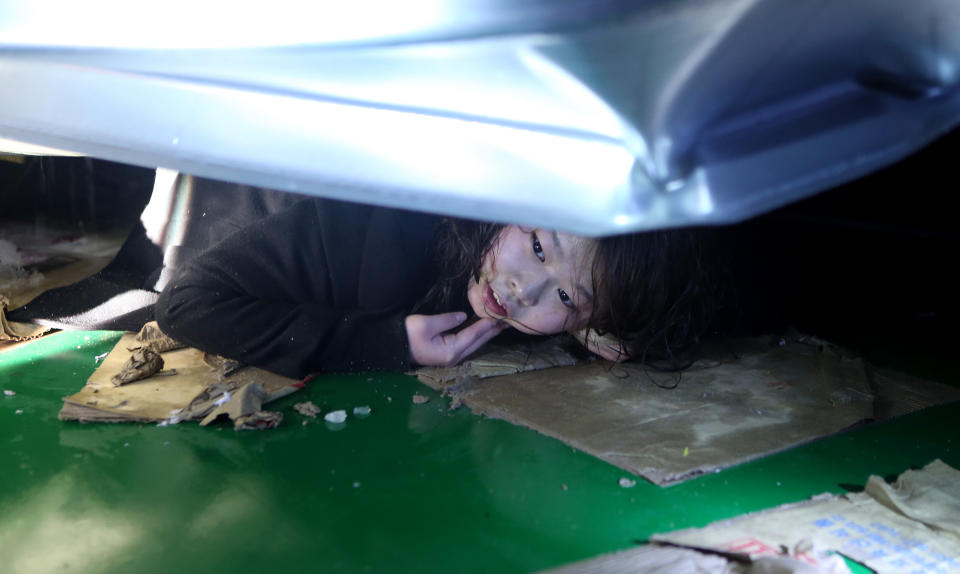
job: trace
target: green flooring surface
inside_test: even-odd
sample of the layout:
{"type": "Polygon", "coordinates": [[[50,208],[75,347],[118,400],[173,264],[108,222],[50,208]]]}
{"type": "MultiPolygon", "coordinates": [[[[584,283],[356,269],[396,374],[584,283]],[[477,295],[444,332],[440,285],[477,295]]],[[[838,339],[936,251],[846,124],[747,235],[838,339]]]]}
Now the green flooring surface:
{"type": "Polygon", "coordinates": [[[870,473],[891,476],[938,458],[960,468],[960,404],[947,405],[888,422],[866,426],[764,459],[663,489],[639,480],[633,489],[618,486],[625,472],[532,431],[470,414],[469,410],[447,411],[447,401],[411,377],[400,374],[326,377],[314,380],[306,389],[267,407],[285,412],[284,424],[276,430],[236,432],[229,426],[64,423],[57,419],[62,397],[78,391],[95,367],[95,357],[108,351],[120,336],[113,332],[64,332],[0,353],[0,386],[17,394],[0,397],[0,572],[10,574],[55,572],[84,573],[259,572],[530,572],[632,546],[652,533],[693,526],[864,483],[870,473]],[[310,399],[326,411],[369,405],[373,414],[363,419],[351,417],[340,431],[293,412],[293,403],[310,399]],[[414,392],[432,397],[426,405],[411,404],[414,392]]]}

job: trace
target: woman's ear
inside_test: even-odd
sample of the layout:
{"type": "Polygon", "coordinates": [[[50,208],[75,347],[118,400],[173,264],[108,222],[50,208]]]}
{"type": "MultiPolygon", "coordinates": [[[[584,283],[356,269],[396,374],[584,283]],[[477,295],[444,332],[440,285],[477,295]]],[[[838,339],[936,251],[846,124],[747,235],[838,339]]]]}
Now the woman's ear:
{"type": "Polygon", "coordinates": [[[622,344],[618,339],[608,335],[601,335],[593,329],[586,328],[569,332],[590,351],[600,356],[605,359],[615,362],[621,362],[629,358],[629,356],[622,344]]]}

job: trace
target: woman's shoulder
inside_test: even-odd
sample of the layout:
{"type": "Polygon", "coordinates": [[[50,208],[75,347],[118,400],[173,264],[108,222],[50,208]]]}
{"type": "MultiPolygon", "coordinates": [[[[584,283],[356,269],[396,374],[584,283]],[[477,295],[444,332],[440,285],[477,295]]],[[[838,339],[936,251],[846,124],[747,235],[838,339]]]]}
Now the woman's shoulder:
{"type": "Polygon", "coordinates": [[[298,224],[304,226],[316,226],[328,241],[360,242],[399,241],[407,245],[431,242],[435,231],[443,217],[437,215],[400,208],[356,203],[347,201],[323,198],[307,199],[290,208],[299,211],[304,218],[298,224]]]}

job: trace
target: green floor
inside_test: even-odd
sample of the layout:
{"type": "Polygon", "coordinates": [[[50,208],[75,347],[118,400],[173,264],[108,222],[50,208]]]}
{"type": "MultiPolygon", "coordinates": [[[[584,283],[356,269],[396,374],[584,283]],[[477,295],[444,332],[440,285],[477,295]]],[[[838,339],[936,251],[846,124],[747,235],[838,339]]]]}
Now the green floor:
{"type": "Polygon", "coordinates": [[[448,413],[445,399],[404,375],[336,377],[314,380],[306,390],[272,405],[286,414],[281,429],[238,433],[227,427],[79,424],[57,420],[62,397],[80,389],[95,366],[95,357],[109,350],[120,334],[109,332],[63,332],[0,354],[0,387],[18,393],[0,400],[0,571],[10,574],[56,572],[82,573],[263,572],[529,572],[628,547],[655,532],[693,526],[865,482],[869,474],[892,475],[938,458],[960,467],[960,405],[951,405],[849,432],[749,464],[664,489],[641,482],[628,490],[617,485],[623,471],[530,430],[471,415],[466,409],[448,413]],[[306,420],[291,410],[292,403],[310,399],[326,411],[369,404],[373,413],[366,419],[351,418],[342,430],[330,430],[323,421],[306,420]],[[415,391],[433,397],[425,406],[410,403],[415,391]]]}

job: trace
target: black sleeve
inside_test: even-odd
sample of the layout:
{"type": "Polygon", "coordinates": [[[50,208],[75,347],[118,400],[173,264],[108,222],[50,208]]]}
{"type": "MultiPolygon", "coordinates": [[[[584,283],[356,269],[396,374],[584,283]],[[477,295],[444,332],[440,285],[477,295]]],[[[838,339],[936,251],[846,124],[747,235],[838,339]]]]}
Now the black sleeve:
{"type": "Polygon", "coordinates": [[[428,254],[433,225],[429,216],[335,202],[309,200],[237,232],[179,269],[161,295],[155,309],[161,329],[182,343],[297,379],[316,371],[341,372],[407,368],[411,363],[404,319],[431,279],[432,267],[428,254]]]}

